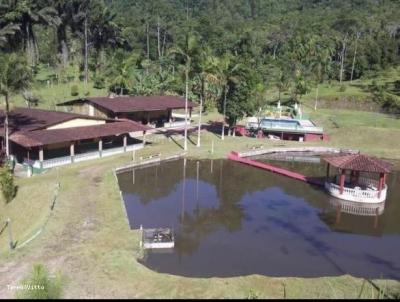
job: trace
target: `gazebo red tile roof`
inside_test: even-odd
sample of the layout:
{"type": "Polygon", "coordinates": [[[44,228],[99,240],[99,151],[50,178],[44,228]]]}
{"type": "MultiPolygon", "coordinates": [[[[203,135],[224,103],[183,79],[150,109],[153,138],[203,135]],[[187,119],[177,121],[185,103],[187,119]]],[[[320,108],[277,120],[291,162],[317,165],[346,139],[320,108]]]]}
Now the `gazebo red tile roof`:
{"type": "MultiPolygon", "coordinates": [[[[96,105],[114,113],[123,113],[141,111],[149,111],[173,109],[180,109],[185,108],[185,99],[181,97],[177,96],[165,95],[167,96],[126,96],[104,97],[92,97],[70,101],[58,104],[58,106],[68,105],[72,105],[78,103],[86,102],[90,102],[96,105]]],[[[188,100],[188,108],[192,108],[198,105],[188,100]]]]}
{"type": "Polygon", "coordinates": [[[392,168],[392,164],[374,157],[369,156],[361,154],[341,154],[339,155],[333,155],[323,156],[322,159],[332,165],[338,168],[349,170],[365,172],[380,173],[390,173],[392,168]]]}
{"type": "Polygon", "coordinates": [[[24,131],[18,131],[10,136],[10,140],[26,148],[37,147],[52,144],[89,139],[106,137],[109,136],[125,134],[133,132],[144,131],[152,129],[148,127],[132,121],[118,121],[99,125],[58,129],[48,130],[24,131]]]}

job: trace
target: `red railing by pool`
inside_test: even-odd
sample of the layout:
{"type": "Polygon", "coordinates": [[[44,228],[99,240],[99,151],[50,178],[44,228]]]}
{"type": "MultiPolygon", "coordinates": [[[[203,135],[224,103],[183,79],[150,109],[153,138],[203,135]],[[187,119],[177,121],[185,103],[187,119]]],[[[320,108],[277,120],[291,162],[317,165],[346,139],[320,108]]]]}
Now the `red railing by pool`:
{"type": "Polygon", "coordinates": [[[258,162],[258,161],[247,158],[242,157],[236,152],[233,151],[228,154],[228,159],[245,164],[262,169],[275,173],[294,179],[312,184],[321,186],[325,186],[323,182],[317,179],[308,177],[299,173],[291,171],[278,167],[266,163],[258,162]]]}

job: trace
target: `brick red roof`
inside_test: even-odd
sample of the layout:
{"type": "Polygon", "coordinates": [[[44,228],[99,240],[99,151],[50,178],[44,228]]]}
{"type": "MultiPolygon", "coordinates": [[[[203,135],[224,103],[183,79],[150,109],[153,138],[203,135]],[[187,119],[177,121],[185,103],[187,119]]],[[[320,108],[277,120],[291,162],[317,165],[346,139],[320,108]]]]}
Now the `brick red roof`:
{"type": "Polygon", "coordinates": [[[60,143],[81,140],[106,137],[111,136],[125,134],[132,132],[149,130],[151,128],[132,121],[117,121],[100,125],[77,127],[60,129],[28,131],[19,131],[14,133],[10,136],[10,140],[26,148],[44,146],[44,145],[60,143]]]}
{"type": "Polygon", "coordinates": [[[332,155],[324,156],[321,158],[333,166],[343,169],[347,169],[351,170],[364,172],[383,173],[388,173],[392,170],[392,165],[387,162],[374,157],[369,156],[361,154],[348,154],[342,155],[332,155]]]}
{"type": "MultiPolygon", "coordinates": [[[[71,120],[76,118],[80,118],[100,120],[105,120],[102,118],[92,117],[83,115],[64,112],[45,110],[41,109],[25,108],[17,107],[10,111],[9,116],[9,122],[10,132],[19,131],[29,131],[46,128],[53,125],[71,120]]],[[[3,109],[0,112],[0,127],[3,128],[5,115],[3,109]]]]}
{"type": "MultiPolygon", "coordinates": [[[[66,105],[70,105],[87,101],[92,103],[109,111],[116,113],[122,113],[140,111],[152,111],[156,110],[179,109],[185,108],[185,99],[181,97],[177,96],[117,96],[115,97],[92,97],[84,99],[70,101],[58,104],[58,106],[66,105]]],[[[188,108],[192,108],[198,105],[188,100],[188,108]]]]}

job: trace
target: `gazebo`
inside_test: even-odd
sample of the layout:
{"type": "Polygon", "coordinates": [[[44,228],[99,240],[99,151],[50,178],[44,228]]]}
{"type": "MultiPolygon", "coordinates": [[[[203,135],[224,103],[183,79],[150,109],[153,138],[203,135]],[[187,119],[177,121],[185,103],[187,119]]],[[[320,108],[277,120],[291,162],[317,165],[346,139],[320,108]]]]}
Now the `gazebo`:
{"type": "Polygon", "coordinates": [[[386,175],[391,172],[392,165],[377,158],[357,153],[359,154],[349,154],[329,155],[322,158],[327,164],[325,187],[329,194],[337,198],[349,201],[365,203],[371,204],[385,201],[387,192],[386,175]],[[336,171],[335,175],[331,176],[331,166],[335,167],[336,171]]]}

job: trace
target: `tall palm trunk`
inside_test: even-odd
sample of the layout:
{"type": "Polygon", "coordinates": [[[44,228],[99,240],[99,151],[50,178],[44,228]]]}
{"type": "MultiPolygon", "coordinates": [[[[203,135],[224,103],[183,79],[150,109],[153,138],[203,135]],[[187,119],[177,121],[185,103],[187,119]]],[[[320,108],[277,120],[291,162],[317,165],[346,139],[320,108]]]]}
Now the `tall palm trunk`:
{"type": "Polygon", "coordinates": [[[198,129],[198,134],[197,147],[200,147],[201,143],[200,141],[201,137],[201,125],[202,113],[203,107],[204,89],[204,81],[202,78],[201,85],[200,102],[200,110],[199,114],[198,129]]]}
{"type": "Polygon", "coordinates": [[[357,50],[359,35],[357,34],[356,42],[355,43],[355,47],[353,59],[352,65],[351,74],[350,82],[352,83],[354,71],[355,65],[356,60],[357,50]]]}
{"type": "Polygon", "coordinates": [[[10,155],[9,144],[9,96],[7,92],[6,91],[5,98],[5,124],[5,136],[6,154],[6,155],[8,159],[10,155]]]}
{"type": "Polygon", "coordinates": [[[161,50],[160,33],[160,18],[158,15],[157,24],[157,46],[159,60],[161,57],[161,50]]]}
{"type": "MultiPolygon", "coordinates": [[[[147,60],[150,60],[150,48],[149,31],[149,24],[147,21],[146,26],[146,38],[147,54],[147,60]]],[[[147,64],[146,65],[146,75],[150,74],[149,73],[149,70],[147,64]]]]}
{"type": "Polygon", "coordinates": [[[316,94],[314,108],[315,112],[317,109],[318,100],[319,88],[319,83],[317,83],[316,90],[316,94]]]}
{"type": "Polygon", "coordinates": [[[87,13],[85,16],[84,26],[85,46],[85,55],[84,62],[85,76],[84,80],[85,88],[85,92],[87,92],[88,78],[88,38],[87,19],[87,13]]]}
{"type": "Polygon", "coordinates": [[[186,80],[185,95],[185,117],[184,136],[184,151],[187,151],[187,123],[188,105],[188,89],[189,73],[189,69],[190,63],[187,63],[186,65],[185,76],[186,80]]]}
{"type": "Polygon", "coordinates": [[[340,84],[342,83],[344,68],[344,64],[346,49],[346,45],[347,35],[342,42],[341,60],[340,73],[340,84]]]}
{"type": "Polygon", "coordinates": [[[61,61],[62,65],[67,68],[69,54],[68,53],[68,48],[66,34],[66,29],[65,25],[61,24],[60,24],[57,29],[57,37],[58,47],[58,51],[61,61]]]}
{"type": "Polygon", "coordinates": [[[221,139],[224,140],[225,125],[226,113],[226,104],[227,88],[227,84],[225,84],[224,90],[224,94],[223,111],[223,117],[222,128],[221,139]]]}

